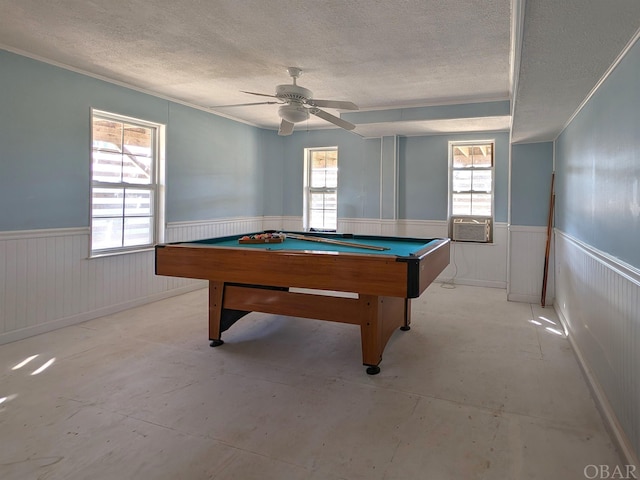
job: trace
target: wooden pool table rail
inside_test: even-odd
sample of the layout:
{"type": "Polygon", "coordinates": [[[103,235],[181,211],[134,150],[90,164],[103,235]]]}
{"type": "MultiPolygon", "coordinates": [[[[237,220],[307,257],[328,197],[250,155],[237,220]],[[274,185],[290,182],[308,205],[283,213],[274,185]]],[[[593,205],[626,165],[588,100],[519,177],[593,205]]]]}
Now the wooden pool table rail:
{"type": "Polygon", "coordinates": [[[417,298],[449,263],[449,242],[447,241],[424,249],[421,254],[410,258],[379,254],[350,253],[342,255],[338,252],[324,252],[285,250],[278,251],[241,248],[219,248],[187,243],[156,246],[156,274],[234,283],[318,289],[352,292],[363,294],[417,298]]]}

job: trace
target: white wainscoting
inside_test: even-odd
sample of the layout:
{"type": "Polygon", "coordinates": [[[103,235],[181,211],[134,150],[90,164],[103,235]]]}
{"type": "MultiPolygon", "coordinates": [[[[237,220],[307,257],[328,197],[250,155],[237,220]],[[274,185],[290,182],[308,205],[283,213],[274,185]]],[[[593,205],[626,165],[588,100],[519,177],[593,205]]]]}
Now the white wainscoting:
{"type": "MultiPolygon", "coordinates": [[[[169,277],[155,276],[154,250],[88,259],[89,228],[71,228],[28,231],[0,232],[0,344],[6,343],[88,320],[206,286],[203,281],[169,277]]],[[[218,220],[207,222],[186,222],[167,225],[166,242],[183,241],[261,230],[263,217],[218,220]]]]}
{"type": "Polygon", "coordinates": [[[555,231],[556,262],[556,298],[554,306],[568,333],[568,337],[588,379],[600,408],[627,463],[638,465],[638,453],[640,449],[640,271],[560,231],[555,231]]]}
{"type": "MultiPolygon", "coordinates": [[[[0,344],[9,342],[133,307],[206,286],[204,281],[154,276],[154,251],[147,251],[88,259],[89,228],[73,228],[14,232],[0,232],[0,344]]],[[[496,223],[494,227],[494,244],[452,243],[451,263],[439,277],[438,281],[506,289],[507,251],[508,225],[496,223]]],[[[221,219],[201,222],[179,222],[168,224],[166,230],[166,243],[232,235],[266,229],[302,231],[302,218],[269,216],[221,219]]],[[[339,219],[339,231],[359,234],[396,235],[430,238],[447,236],[447,221],[357,219],[339,219]]],[[[540,236],[538,231],[522,231],[524,235],[540,236]]],[[[529,248],[523,247],[523,253],[529,253],[529,248]]],[[[528,269],[524,269],[522,275],[529,275],[528,269]]]]}
{"type": "Polygon", "coordinates": [[[262,231],[263,227],[263,217],[242,217],[240,218],[232,218],[193,222],[175,222],[167,224],[166,235],[166,241],[167,243],[228,236],[250,232],[262,231]]]}
{"type": "Polygon", "coordinates": [[[263,219],[263,225],[262,229],[267,230],[272,230],[296,232],[303,232],[303,221],[302,217],[293,217],[289,216],[285,217],[281,216],[265,216],[263,219]]]}
{"type": "Polygon", "coordinates": [[[0,333],[0,344],[16,340],[87,320],[169,296],[171,291],[188,291],[189,282],[183,279],[154,276],[154,251],[148,251],[89,259],[89,228],[67,229],[0,233],[0,333]]]}
{"type": "MultiPolygon", "coordinates": [[[[540,303],[541,299],[547,232],[547,227],[512,226],[510,227],[509,278],[509,285],[507,295],[509,300],[530,303],[540,303]]],[[[554,251],[552,238],[550,251],[545,305],[553,305],[555,288],[554,283],[554,251]]]]}

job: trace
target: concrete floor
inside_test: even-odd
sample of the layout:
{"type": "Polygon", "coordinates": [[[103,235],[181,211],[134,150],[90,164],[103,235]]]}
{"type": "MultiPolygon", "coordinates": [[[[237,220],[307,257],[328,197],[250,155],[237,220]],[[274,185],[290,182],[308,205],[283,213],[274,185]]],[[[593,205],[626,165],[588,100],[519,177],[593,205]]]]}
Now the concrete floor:
{"type": "Polygon", "coordinates": [[[546,479],[584,479],[588,465],[617,465],[621,463],[606,431],[553,309],[505,301],[505,290],[460,286],[450,290],[434,283],[413,306],[412,330],[395,333],[386,348],[379,376],[367,376],[361,362],[359,330],[357,326],[252,313],[223,334],[226,344],[214,350],[207,345],[207,290],[201,290],[0,347],[0,476],[1,480],[60,479],[200,479],[279,480],[546,479]],[[41,373],[36,370],[55,357],[55,361],[41,373]]]}

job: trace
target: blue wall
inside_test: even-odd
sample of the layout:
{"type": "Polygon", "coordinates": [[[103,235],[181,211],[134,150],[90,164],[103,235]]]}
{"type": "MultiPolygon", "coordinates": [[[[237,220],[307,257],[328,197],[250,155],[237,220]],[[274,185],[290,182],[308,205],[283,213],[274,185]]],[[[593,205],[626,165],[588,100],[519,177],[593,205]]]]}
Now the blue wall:
{"type": "Polygon", "coordinates": [[[640,237],[640,86],[640,44],[636,43],[558,139],[556,146],[556,206],[556,227],[580,240],[640,269],[640,250],[638,246],[640,237]]]}
{"type": "MultiPolygon", "coordinates": [[[[304,148],[337,146],[339,151],[338,164],[339,171],[338,198],[338,217],[357,218],[379,218],[380,193],[380,139],[366,140],[352,133],[338,129],[306,131],[294,132],[290,137],[286,137],[284,147],[284,165],[282,181],[282,215],[302,217],[303,211],[304,148]]],[[[269,191],[277,189],[269,186],[264,187],[269,191]]]]}
{"type": "Polygon", "coordinates": [[[90,110],[92,106],[165,123],[167,119],[166,102],[62,69],[0,50],[0,205],[0,230],[15,230],[87,226],[89,221],[90,166],[89,158],[90,138],[90,110]]]}
{"type": "MultiPolygon", "coordinates": [[[[90,113],[92,108],[166,124],[166,218],[168,222],[201,221],[240,216],[302,216],[304,148],[337,146],[339,150],[339,216],[343,218],[386,218],[392,216],[393,170],[393,151],[384,153],[381,139],[365,139],[341,129],[298,131],[288,137],[279,137],[276,132],[253,127],[216,116],[207,112],[129,89],[4,51],[0,53],[0,203],[10,208],[0,208],[0,231],[89,226],[90,168],[90,113]]],[[[508,133],[501,132],[492,134],[442,135],[419,137],[385,137],[386,147],[397,145],[398,185],[398,218],[425,220],[447,220],[448,144],[450,140],[496,139],[496,221],[507,222],[508,156],[508,133]]]]}
{"type": "Polygon", "coordinates": [[[263,188],[262,211],[265,216],[281,216],[283,203],[284,181],[285,177],[284,172],[284,149],[286,137],[277,136],[276,132],[266,130],[260,130],[260,137],[259,141],[260,147],[258,152],[263,178],[263,188]]]}
{"type": "Polygon", "coordinates": [[[54,228],[81,227],[89,225],[90,168],[90,111],[94,108],[167,125],[166,167],[167,171],[167,222],[215,219],[221,217],[262,215],[264,201],[263,156],[261,148],[264,138],[275,134],[175,103],[4,51],[0,51],[0,205],[0,231],[54,228]]]}
{"type": "Polygon", "coordinates": [[[263,163],[258,154],[262,136],[259,129],[235,122],[172,102],[169,107],[169,124],[167,128],[167,183],[166,216],[168,222],[208,220],[218,218],[263,215],[263,163]]]}
{"type": "Polygon", "coordinates": [[[511,224],[523,226],[546,226],[548,222],[551,182],[553,170],[553,142],[530,144],[516,144],[512,146],[511,161],[511,224]]]}

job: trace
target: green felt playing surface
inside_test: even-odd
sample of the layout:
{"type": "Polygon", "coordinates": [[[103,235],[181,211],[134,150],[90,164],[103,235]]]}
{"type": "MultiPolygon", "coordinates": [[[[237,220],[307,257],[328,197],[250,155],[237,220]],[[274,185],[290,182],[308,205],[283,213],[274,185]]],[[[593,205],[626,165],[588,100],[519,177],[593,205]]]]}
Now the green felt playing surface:
{"type": "MultiPolygon", "coordinates": [[[[400,256],[404,257],[414,254],[433,241],[398,237],[371,237],[363,236],[343,237],[339,235],[331,236],[317,236],[321,238],[327,238],[350,243],[382,247],[389,249],[381,251],[358,247],[315,242],[290,238],[286,238],[284,242],[280,243],[250,244],[239,244],[238,240],[242,235],[234,237],[227,237],[220,239],[207,239],[189,243],[201,244],[211,246],[273,250],[284,250],[334,252],[376,254],[400,256]]],[[[307,237],[312,235],[308,233],[303,234],[307,237]]]]}

